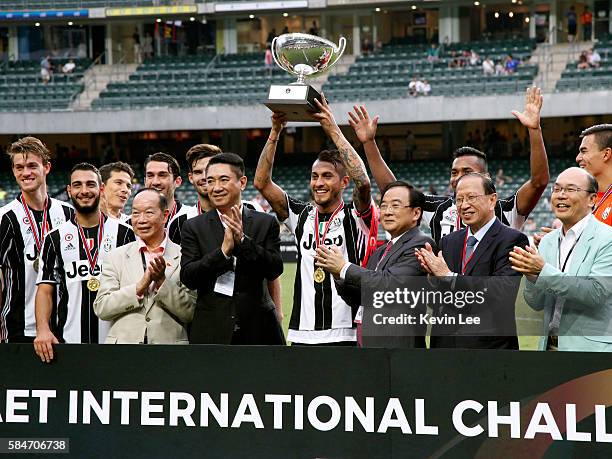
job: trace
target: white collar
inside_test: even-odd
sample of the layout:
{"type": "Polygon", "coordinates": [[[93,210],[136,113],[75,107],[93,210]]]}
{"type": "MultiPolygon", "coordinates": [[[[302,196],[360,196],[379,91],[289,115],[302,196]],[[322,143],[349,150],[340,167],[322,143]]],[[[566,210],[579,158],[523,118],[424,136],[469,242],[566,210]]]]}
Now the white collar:
{"type": "Polygon", "coordinates": [[[468,238],[473,235],[477,240],[479,243],[485,235],[486,233],[494,223],[496,219],[496,216],[493,216],[487,223],[474,234],[472,232],[470,227],[468,227],[468,238]]]}
{"type": "Polygon", "coordinates": [[[392,244],[393,245],[402,237],[407,233],[413,229],[415,228],[413,227],[414,228],[410,228],[404,232],[400,234],[400,235],[393,238],[390,241],[392,244]]]}
{"type": "Polygon", "coordinates": [[[568,233],[563,234],[563,230],[561,227],[560,235],[560,239],[564,239],[571,231],[576,239],[579,238],[589,222],[590,222],[592,215],[590,212],[585,217],[573,225],[567,232],[568,233]]]}

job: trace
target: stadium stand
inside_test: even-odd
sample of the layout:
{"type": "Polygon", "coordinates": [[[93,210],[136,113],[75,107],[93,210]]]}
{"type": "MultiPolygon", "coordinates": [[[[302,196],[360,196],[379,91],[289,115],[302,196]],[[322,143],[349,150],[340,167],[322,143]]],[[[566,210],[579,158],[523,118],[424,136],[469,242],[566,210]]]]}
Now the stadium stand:
{"type": "Polygon", "coordinates": [[[324,87],[325,93],[335,100],[362,100],[399,98],[406,97],[408,93],[408,83],[413,75],[428,80],[432,88],[431,95],[456,96],[510,93],[521,92],[533,81],[538,69],[536,65],[522,64],[514,74],[494,76],[482,78],[483,72],[480,65],[451,68],[450,63],[454,58],[453,53],[474,50],[483,58],[488,56],[495,60],[503,60],[509,53],[523,62],[528,60],[535,46],[535,42],[528,39],[452,43],[440,52],[440,58],[434,62],[428,62],[426,58],[428,46],[404,44],[396,40],[384,46],[380,52],[359,56],[346,75],[332,75],[324,87]]]}
{"type": "Polygon", "coordinates": [[[578,91],[601,90],[609,90],[612,86],[612,36],[608,36],[599,40],[594,48],[600,55],[602,59],[598,67],[582,69],[578,69],[578,61],[573,60],[568,63],[560,78],[557,82],[555,89],[558,92],[578,91]]]}
{"type": "MultiPolygon", "coordinates": [[[[249,54],[188,56],[180,57],[160,57],[147,60],[130,77],[128,82],[111,83],[92,104],[93,109],[139,108],[144,107],[216,105],[248,105],[263,101],[271,83],[288,83],[294,80],[280,69],[267,70],[263,65],[262,52],[249,54]]],[[[429,80],[433,88],[432,94],[450,96],[489,93],[506,93],[521,92],[532,82],[537,70],[537,66],[525,64],[520,67],[516,73],[483,79],[481,66],[454,68],[447,68],[451,49],[445,52],[448,56],[433,65],[425,60],[426,46],[420,45],[388,44],[381,53],[360,56],[345,75],[331,75],[324,87],[325,93],[337,100],[385,99],[406,97],[409,78],[415,73],[429,80]]],[[[528,59],[535,44],[530,40],[509,41],[458,43],[452,45],[453,49],[477,49],[481,55],[501,59],[510,53],[523,60],[528,59]]]]}
{"type": "Polygon", "coordinates": [[[261,52],[247,54],[223,55],[214,56],[210,55],[175,57],[164,57],[151,59],[140,65],[135,73],[131,75],[127,83],[111,83],[92,104],[92,108],[99,109],[141,107],[217,105],[245,105],[263,102],[271,83],[289,83],[289,76],[280,69],[268,70],[263,67],[263,58],[261,52]]]}
{"type": "MultiPolygon", "coordinates": [[[[54,72],[51,81],[47,84],[43,84],[40,73],[40,62],[36,60],[25,60],[0,64],[0,111],[43,111],[67,109],[72,101],[83,89],[83,73],[92,62],[90,59],[75,59],[76,68],[72,74],[62,74],[61,71],[54,72]]],[[[59,70],[68,59],[52,59],[53,65],[59,70]]]]}

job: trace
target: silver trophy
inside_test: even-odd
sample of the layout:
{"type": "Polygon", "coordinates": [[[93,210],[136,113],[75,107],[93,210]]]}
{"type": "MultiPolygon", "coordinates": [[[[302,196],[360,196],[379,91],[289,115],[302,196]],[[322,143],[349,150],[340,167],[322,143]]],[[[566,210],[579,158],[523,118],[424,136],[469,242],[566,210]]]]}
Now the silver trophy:
{"type": "Polygon", "coordinates": [[[346,44],[346,39],[341,37],[338,45],[321,37],[300,33],[281,34],[273,39],[271,46],[272,56],[277,65],[289,73],[297,76],[297,82],[286,85],[272,85],[265,105],[273,111],[286,113],[288,121],[313,121],[310,115],[319,111],[314,101],[316,99],[320,99],[321,95],[315,88],[305,82],[306,78],[312,78],[327,71],[337,62],[344,52],[346,44]]]}

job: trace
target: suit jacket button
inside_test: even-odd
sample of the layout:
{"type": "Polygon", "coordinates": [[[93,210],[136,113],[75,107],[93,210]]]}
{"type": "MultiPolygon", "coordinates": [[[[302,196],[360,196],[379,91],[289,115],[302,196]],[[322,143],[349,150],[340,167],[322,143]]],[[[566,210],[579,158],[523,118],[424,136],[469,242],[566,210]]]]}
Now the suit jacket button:
{"type": "Polygon", "coordinates": [[[146,319],[146,322],[149,322],[151,319],[148,317],[146,317],[145,321],[146,319]]]}

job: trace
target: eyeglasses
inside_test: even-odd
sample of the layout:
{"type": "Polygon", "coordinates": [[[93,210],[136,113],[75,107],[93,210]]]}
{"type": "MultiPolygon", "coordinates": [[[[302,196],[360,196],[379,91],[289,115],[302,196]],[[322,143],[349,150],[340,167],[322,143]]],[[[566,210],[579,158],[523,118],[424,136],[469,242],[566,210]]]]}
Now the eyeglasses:
{"type": "Polygon", "coordinates": [[[557,194],[563,192],[567,194],[572,194],[576,193],[580,191],[585,191],[588,193],[596,193],[595,191],[591,190],[584,189],[577,187],[572,186],[564,187],[556,185],[551,186],[551,193],[553,194],[557,194]]]}
{"type": "Polygon", "coordinates": [[[409,208],[414,206],[408,205],[403,205],[398,203],[388,204],[384,203],[380,205],[380,208],[381,212],[385,212],[390,209],[392,213],[396,213],[402,208],[409,208]]]}
{"type": "Polygon", "coordinates": [[[463,198],[464,197],[456,198],[455,197],[454,201],[457,206],[461,206],[464,202],[468,204],[473,204],[479,197],[488,196],[484,194],[482,195],[473,195],[463,198]]]}

